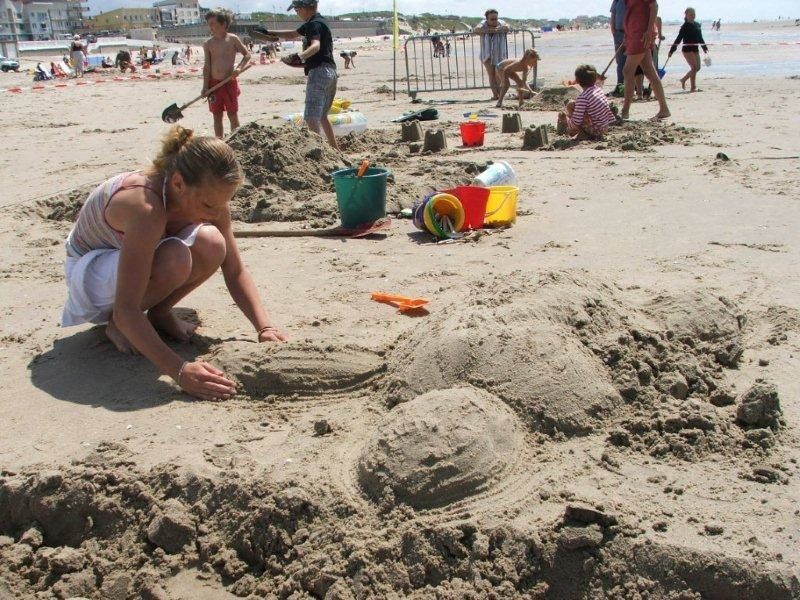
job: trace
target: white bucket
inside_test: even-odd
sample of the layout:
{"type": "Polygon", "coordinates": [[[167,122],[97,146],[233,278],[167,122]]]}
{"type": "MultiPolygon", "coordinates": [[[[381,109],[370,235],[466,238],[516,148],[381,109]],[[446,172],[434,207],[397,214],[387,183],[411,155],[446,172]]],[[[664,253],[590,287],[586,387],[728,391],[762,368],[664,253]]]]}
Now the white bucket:
{"type": "Polygon", "coordinates": [[[472,185],[481,187],[504,186],[516,186],[517,179],[513,169],[508,162],[500,160],[495,162],[473,180],[472,185]]]}

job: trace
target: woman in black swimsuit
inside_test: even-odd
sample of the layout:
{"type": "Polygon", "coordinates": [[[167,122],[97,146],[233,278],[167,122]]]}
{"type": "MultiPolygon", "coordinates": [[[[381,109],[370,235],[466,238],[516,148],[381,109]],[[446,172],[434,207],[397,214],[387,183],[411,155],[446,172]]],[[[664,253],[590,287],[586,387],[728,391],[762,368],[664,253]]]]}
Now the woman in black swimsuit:
{"type": "Polygon", "coordinates": [[[682,51],[685,59],[690,68],[686,75],[680,79],[683,89],[685,89],[686,82],[690,80],[690,92],[697,92],[696,83],[696,76],[701,68],[701,62],[699,52],[700,46],[707,55],[708,49],[703,38],[700,24],[695,21],[696,16],[694,8],[688,7],[685,12],[685,20],[680,29],[677,37],[670,49],[669,56],[672,56],[676,50],[678,45],[683,41],[682,51]]]}

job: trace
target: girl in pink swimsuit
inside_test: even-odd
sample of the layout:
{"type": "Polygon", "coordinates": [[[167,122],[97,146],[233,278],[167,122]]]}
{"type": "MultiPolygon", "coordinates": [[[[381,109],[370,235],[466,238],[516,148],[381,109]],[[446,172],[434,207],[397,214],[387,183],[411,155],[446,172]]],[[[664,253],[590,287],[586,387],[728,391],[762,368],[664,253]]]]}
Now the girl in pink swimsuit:
{"type": "Polygon", "coordinates": [[[176,303],[208,279],[220,267],[231,296],[254,327],[258,341],[285,341],[286,335],[271,324],[252,279],[241,260],[233,235],[228,203],[242,182],[242,172],[233,152],[224,141],[210,137],[194,137],[191,131],[175,125],[164,138],[161,151],[147,171],[124,173],[104,182],[89,196],[66,243],[67,256],[65,267],[68,296],[62,319],[64,327],[84,323],[107,323],[106,334],[120,352],[139,352],[149,359],[161,373],[171,376],[184,391],[200,399],[226,399],[235,392],[234,385],[222,372],[204,361],[186,362],[159,337],[158,330],[179,341],[188,341],[197,326],[178,318],[172,310],[176,303]]]}

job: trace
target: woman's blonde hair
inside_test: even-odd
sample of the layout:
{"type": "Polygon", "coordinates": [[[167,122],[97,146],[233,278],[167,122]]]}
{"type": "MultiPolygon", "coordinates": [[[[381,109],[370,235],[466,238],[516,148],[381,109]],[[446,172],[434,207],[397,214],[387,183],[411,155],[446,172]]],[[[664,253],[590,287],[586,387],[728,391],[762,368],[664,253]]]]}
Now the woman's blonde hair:
{"type": "Polygon", "coordinates": [[[187,185],[196,186],[205,181],[209,181],[239,185],[243,178],[241,168],[231,147],[222,140],[215,137],[200,136],[195,137],[192,130],[174,124],[167,132],[163,138],[160,152],[152,162],[151,166],[147,171],[147,175],[164,175],[169,176],[176,172],[180,174],[187,185]]]}

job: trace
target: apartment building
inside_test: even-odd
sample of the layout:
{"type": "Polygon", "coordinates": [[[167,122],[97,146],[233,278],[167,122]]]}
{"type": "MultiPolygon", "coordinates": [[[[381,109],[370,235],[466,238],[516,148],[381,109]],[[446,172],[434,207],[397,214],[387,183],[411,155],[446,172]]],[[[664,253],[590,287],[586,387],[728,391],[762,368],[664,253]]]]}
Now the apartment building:
{"type": "Polygon", "coordinates": [[[89,9],[79,0],[0,0],[0,41],[27,41],[63,39],[77,31],[83,30],[85,22],[84,14],[89,9]]]}
{"type": "Polygon", "coordinates": [[[192,24],[201,22],[200,8],[197,0],[162,0],[154,3],[154,7],[158,12],[158,19],[160,27],[169,27],[192,24]]]}

